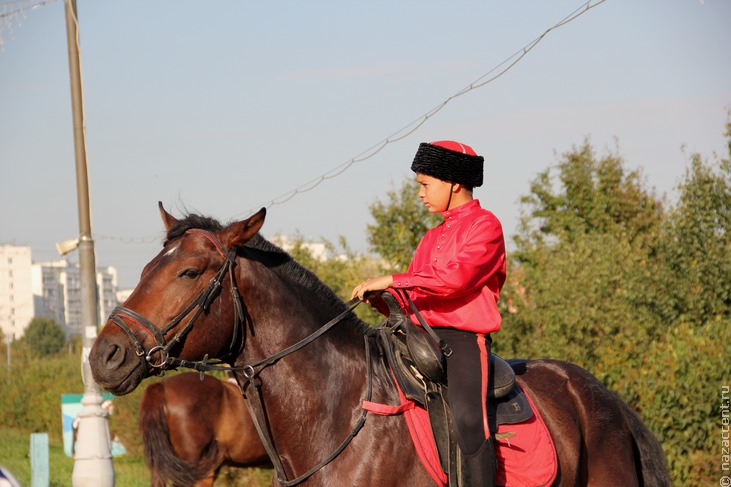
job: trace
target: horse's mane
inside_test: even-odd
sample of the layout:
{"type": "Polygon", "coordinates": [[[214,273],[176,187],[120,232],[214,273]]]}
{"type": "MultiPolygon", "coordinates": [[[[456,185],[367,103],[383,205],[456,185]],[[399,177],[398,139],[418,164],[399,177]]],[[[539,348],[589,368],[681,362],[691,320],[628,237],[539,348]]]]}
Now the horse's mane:
{"type": "MultiPolygon", "coordinates": [[[[298,263],[292,256],[257,233],[254,237],[245,244],[244,249],[252,249],[264,255],[259,260],[267,267],[297,286],[309,291],[323,301],[323,304],[338,313],[345,311],[347,307],[334,291],[317,277],[315,273],[298,263]]],[[[214,218],[193,214],[188,214],[177,222],[167,233],[164,245],[173,240],[184,235],[186,231],[194,228],[218,233],[226,227],[214,218]]],[[[351,318],[361,332],[366,333],[369,329],[368,325],[351,312],[351,318]]],[[[238,249],[237,255],[242,255],[242,249],[238,249]]]]}

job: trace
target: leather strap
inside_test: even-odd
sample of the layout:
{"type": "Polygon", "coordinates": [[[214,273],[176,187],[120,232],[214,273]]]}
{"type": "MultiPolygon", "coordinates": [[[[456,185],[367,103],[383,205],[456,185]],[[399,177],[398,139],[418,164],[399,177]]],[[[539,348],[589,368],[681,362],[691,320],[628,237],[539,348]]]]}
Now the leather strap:
{"type": "Polygon", "coordinates": [[[422,316],[407,293],[403,291],[403,294],[412,310],[422,326],[432,338],[437,343],[444,354],[446,358],[447,357],[451,356],[453,352],[449,345],[442,340],[434,331],[422,316]]]}
{"type": "MultiPolygon", "coordinates": [[[[306,472],[292,480],[288,480],[287,475],[269,432],[267,417],[265,413],[260,388],[260,382],[258,378],[253,382],[250,378],[241,390],[250,413],[254,419],[254,424],[261,439],[264,447],[272,462],[278,482],[284,487],[290,487],[303,482],[337,457],[364,426],[368,410],[362,407],[361,415],[350,433],[332,453],[306,472]]],[[[369,403],[372,396],[372,366],[370,356],[370,345],[368,341],[369,337],[365,336],[365,345],[367,369],[367,389],[366,398],[363,403],[369,403]]]]}

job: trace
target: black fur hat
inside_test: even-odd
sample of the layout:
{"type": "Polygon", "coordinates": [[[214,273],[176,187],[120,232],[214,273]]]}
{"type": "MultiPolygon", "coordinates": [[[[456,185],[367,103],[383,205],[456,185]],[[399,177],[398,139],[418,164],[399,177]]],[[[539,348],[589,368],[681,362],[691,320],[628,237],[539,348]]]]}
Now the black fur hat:
{"type": "Polygon", "coordinates": [[[471,147],[454,141],[439,141],[430,143],[421,143],[411,166],[412,171],[434,177],[444,181],[458,183],[471,188],[482,186],[483,180],[483,172],[484,158],[477,155],[471,147]]]}

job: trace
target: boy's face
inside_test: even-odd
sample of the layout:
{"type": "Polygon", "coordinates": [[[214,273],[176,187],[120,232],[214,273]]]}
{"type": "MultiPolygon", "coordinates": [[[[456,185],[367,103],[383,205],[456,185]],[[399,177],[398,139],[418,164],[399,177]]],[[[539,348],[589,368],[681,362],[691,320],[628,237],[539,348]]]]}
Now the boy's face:
{"type": "Polygon", "coordinates": [[[450,196],[452,189],[452,184],[448,182],[423,174],[417,172],[417,181],[420,187],[418,195],[430,213],[441,213],[445,211],[450,200],[450,196]]]}

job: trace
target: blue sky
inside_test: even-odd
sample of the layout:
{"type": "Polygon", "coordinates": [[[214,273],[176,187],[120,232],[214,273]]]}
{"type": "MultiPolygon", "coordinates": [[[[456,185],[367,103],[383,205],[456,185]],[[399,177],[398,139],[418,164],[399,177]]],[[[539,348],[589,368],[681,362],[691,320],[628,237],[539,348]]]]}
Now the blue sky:
{"type": "MultiPolygon", "coordinates": [[[[485,182],[475,195],[502,220],[508,238],[516,231],[520,196],[528,193],[530,180],[587,137],[599,155],[617,150],[629,168],[642,168],[649,186],[671,196],[694,151],[712,159],[714,151],[724,155],[724,126],[731,103],[731,2],[724,0],[608,0],[548,35],[500,79],[453,99],[411,135],[390,144],[374,156],[280,205],[270,202],[365,153],[489,72],[580,6],[581,1],[354,2],[270,2],[158,0],[121,2],[78,0],[93,232],[97,264],[118,267],[121,287],[133,287],[142,268],[159,250],[162,226],[156,206],[159,200],[176,216],[186,208],[227,221],[248,216],[254,208],[270,206],[264,236],[299,233],[314,240],[345,237],[353,248],[364,251],[370,204],[411,176],[409,165],[419,142],[453,138],[473,146],[486,159],[485,182]]],[[[34,261],[58,259],[54,243],[78,235],[75,171],[64,5],[56,0],[20,15],[0,17],[0,242],[32,246],[34,261]]],[[[19,3],[0,0],[0,14],[11,10],[19,3]]]]}

